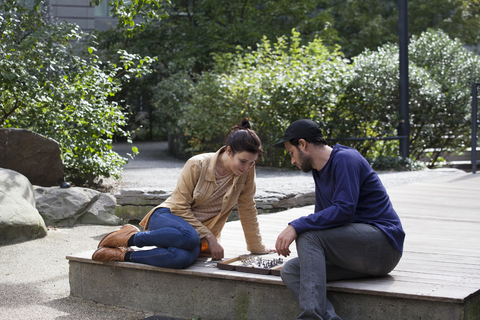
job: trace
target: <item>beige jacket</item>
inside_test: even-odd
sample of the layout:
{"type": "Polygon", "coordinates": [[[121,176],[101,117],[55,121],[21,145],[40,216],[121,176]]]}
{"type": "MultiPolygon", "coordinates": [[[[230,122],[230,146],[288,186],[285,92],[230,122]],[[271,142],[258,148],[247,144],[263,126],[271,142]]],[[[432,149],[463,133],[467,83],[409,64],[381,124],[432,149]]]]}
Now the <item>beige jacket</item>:
{"type": "Polygon", "coordinates": [[[202,223],[193,216],[192,209],[208,200],[213,193],[216,186],[215,173],[216,162],[220,154],[225,151],[225,146],[215,153],[200,154],[189,159],[180,173],[176,188],[170,197],[160,205],[150,211],[139,224],[148,231],[148,222],[151,215],[157,208],[164,207],[170,208],[171,212],[189,222],[197,231],[201,239],[212,233],[218,239],[229,215],[237,203],[238,210],[247,245],[247,250],[253,253],[264,253],[268,251],[262,242],[257,216],[257,212],[254,199],[256,189],[255,180],[255,166],[240,176],[234,175],[232,184],[224,196],[221,210],[218,215],[202,223]]]}

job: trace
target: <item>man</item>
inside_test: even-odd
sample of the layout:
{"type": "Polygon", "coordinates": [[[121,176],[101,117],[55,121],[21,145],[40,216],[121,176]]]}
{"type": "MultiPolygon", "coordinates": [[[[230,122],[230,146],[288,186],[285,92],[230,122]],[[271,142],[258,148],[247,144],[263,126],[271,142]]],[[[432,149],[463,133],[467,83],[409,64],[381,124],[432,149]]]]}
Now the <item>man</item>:
{"type": "Polygon", "coordinates": [[[386,275],[396,266],[402,255],[405,234],[398,216],[393,208],[386,191],[378,176],[359,152],[351,148],[336,144],[332,149],[326,142],[317,123],[310,120],[303,119],[294,122],[286,129],[283,140],[275,144],[276,147],[285,147],[291,158],[291,162],[305,172],[312,172],[315,183],[315,212],[292,221],[278,237],[276,243],[277,254],[287,257],[290,253],[289,246],[296,239],[298,257],[287,262],[281,271],[281,277],[287,286],[299,301],[302,314],[297,319],[339,319],[326,296],[326,281],[360,278],[386,275]]]}

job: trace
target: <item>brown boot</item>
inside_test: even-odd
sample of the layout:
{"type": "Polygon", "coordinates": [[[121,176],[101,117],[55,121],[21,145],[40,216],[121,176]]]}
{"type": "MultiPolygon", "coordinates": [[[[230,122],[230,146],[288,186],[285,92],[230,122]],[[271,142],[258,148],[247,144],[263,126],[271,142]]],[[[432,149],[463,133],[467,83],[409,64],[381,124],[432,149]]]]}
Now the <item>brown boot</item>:
{"type": "Polygon", "coordinates": [[[141,230],[136,227],[132,225],[128,224],[123,226],[120,230],[112,232],[106,235],[99,243],[98,248],[103,247],[117,248],[120,247],[128,247],[127,243],[130,237],[141,230]]]}
{"type": "Polygon", "coordinates": [[[94,252],[92,256],[92,260],[96,261],[105,262],[109,262],[124,261],[125,254],[130,251],[134,251],[132,249],[125,247],[117,248],[101,247],[94,252]]]}

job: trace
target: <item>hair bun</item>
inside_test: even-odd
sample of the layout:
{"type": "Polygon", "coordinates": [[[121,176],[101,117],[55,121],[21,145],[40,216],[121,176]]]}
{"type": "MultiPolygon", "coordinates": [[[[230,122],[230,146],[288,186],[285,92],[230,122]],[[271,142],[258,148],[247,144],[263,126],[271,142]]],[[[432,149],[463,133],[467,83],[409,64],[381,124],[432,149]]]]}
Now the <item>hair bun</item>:
{"type": "Polygon", "coordinates": [[[241,122],[233,126],[228,133],[225,140],[225,146],[231,148],[234,156],[236,153],[245,151],[250,153],[257,154],[261,156],[263,152],[261,141],[257,134],[251,128],[251,124],[248,118],[244,117],[241,122]]]}
{"type": "Polygon", "coordinates": [[[248,118],[246,117],[238,124],[238,128],[243,129],[251,129],[251,124],[248,118]]]}

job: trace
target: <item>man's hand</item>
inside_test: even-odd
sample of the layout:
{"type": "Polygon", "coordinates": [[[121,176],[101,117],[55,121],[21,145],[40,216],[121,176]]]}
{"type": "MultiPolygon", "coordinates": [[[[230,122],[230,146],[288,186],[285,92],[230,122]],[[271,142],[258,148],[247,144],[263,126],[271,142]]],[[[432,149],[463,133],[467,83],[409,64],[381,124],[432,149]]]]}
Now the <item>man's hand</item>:
{"type": "Polygon", "coordinates": [[[276,245],[275,243],[276,250],[278,254],[287,257],[291,252],[289,248],[290,244],[296,239],[297,235],[296,230],[290,225],[288,225],[277,238],[276,245]]]}
{"type": "Polygon", "coordinates": [[[224,251],[223,247],[219,244],[216,238],[213,234],[208,234],[210,235],[206,236],[206,241],[207,239],[209,247],[211,254],[212,260],[220,260],[224,258],[224,251]]]}

